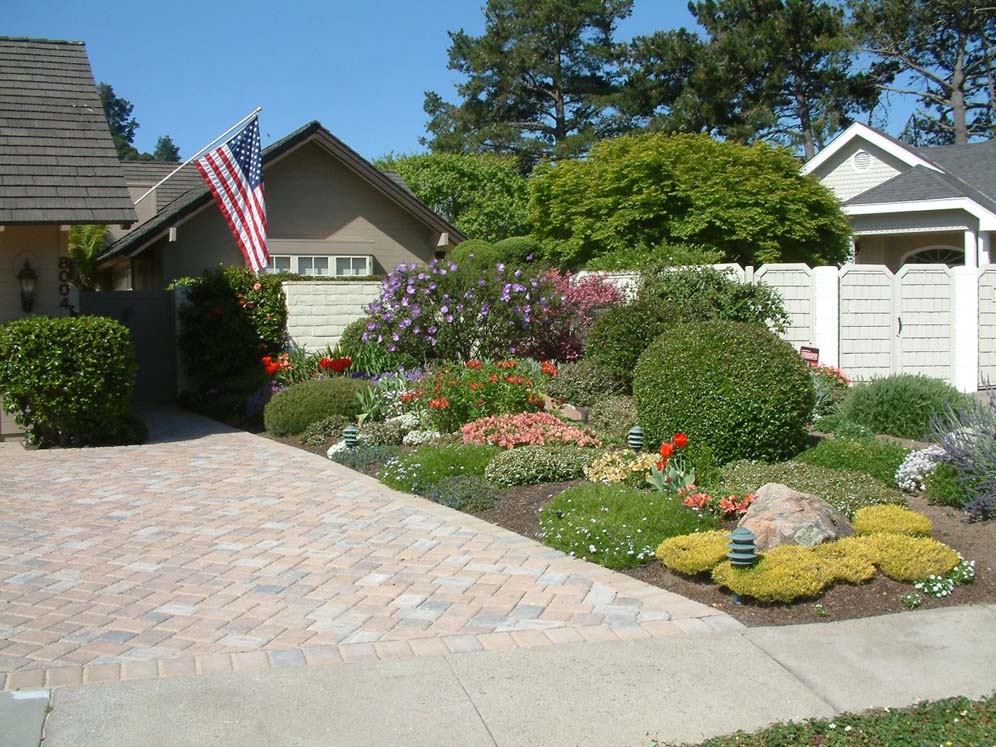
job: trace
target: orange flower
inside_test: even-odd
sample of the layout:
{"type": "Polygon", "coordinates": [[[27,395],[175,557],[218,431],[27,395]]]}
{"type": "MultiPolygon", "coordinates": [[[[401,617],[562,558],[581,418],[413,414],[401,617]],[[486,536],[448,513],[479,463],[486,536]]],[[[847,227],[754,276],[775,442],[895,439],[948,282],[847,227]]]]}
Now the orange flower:
{"type": "Polygon", "coordinates": [[[449,404],[448,399],[444,397],[440,397],[429,401],[429,407],[432,409],[444,409],[448,408],[449,404]]]}
{"type": "Polygon", "coordinates": [[[674,436],[672,440],[673,443],[676,448],[681,449],[686,448],[688,441],[687,435],[682,432],[677,432],[674,436]]]}
{"type": "Polygon", "coordinates": [[[467,361],[466,366],[469,369],[480,369],[482,366],[482,361],[474,359],[467,361]]]}
{"type": "Polygon", "coordinates": [[[665,442],[660,445],[659,453],[666,459],[672,456],[675,450],[674,446],[669,442],[665,442]]]}

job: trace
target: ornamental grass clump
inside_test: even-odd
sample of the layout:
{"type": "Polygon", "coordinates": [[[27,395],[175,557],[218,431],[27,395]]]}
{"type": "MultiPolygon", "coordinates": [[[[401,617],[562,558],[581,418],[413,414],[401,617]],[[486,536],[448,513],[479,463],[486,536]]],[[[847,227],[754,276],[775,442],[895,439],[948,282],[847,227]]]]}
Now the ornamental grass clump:
{"type": "Polygon", "coordinates": [[[924,515],[896,505],[867,506],[856,512],[852,522],[855,532],[860,535],[880,533],[890,533],[906,535],[916,537],[921,536],[925,537],[930,536],[933,526],[929,518],[924,515]]]}
{"type": "Polygon", "coordinates": [[[587,484],[568,489],[554,498],[540,513],[541,536],[546,544],[574,556],[616,569],[633,567],[653,558],[655,550],[665,538],[715,527],[716,523],[711,519],[690,514],[678,503],[664,494],[646,494],[624,485],[587,484]]]}
{"type": "Polygon", "coordinates": [[[725,560],[730,547],[730,533],[724,530],[716,530],[676,536],[664,540],[657,549],[656,556],[666,567],[677,572],[688,575],[696,575],[707,572],[725,560]]]}
{"type": "Polygon", "coordinates": [[[644,352],[637,364],[633,387],[641,424],[649,442],[660,442],[681,429],[692,441],[707,444],[720,464],[746,458],[775,460],[793,456],[803,448],[814,395],[808,367],[791,345],[759,325],[717,320],[673,325],[644,352]]]}
{"type": "Polygon", "coordinates": [[[972,504],[976,517],[986,513],[985,506],[996,502],[996,397],[990,396],[988,404],[973,400],[959,409],[948,407],[931,423],[931,433],[944,452],[943,461],[952,468],[963,491],[963,505],[972,504]]]}
{"type": "Polygon", "coordinates": [[[506,487],[581,479],[585,468],[597,457],[598,452],[593,449],[568,446],[526,446],[499,453],[487,466],[484,474],[487,479],[497,485],[506,487]]]}
{"type": "Polygon", "coordinates": [[[465,425],[461,429],[463,443],[490,444],[506,449],[530,445],[596,447],[602,444],[591,429],[570,424],[549,413],[538,412],[513,414],[481,418],[465,425]]]}
{"type": "Polygon", "coordinates": [[[909,439],[923,439],[929,434],[931,419],[951,410],[957,412],[969,404],[968,398],[943,380],[922,375],[898,374],[873,380],[851,387],[836,410],[843,419],[865,426],[874,432],[909,439]]]}

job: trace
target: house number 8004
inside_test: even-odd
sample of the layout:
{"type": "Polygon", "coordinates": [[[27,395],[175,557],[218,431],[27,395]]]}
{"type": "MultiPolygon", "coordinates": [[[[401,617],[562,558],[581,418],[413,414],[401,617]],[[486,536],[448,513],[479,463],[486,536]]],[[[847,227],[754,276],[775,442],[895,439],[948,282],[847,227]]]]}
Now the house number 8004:
{"type": "Polygon", "coordinates": [[[72,315],[75,311],[74,307],[70,302],[71,263],[69,257],[60,257],[58,265],[59,269],[58,277],[59,283],[58,289],[60,298],[59,306],[66,310],[67,314],[72,315]]]}

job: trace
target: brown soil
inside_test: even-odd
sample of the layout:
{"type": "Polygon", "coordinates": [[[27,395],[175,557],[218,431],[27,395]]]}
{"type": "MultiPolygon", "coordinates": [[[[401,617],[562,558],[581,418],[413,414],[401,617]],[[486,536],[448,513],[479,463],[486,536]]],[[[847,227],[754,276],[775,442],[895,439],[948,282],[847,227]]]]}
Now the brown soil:
{"type": "MultiPolygon", "coordinates": [[[[746,600],[739,604],[733,603],[731,594],[705,579],[693,579],[673,572],[655,561],[623,572],[642,581],[720,609],[749,626],[783,625],[859,618],[905,611],[901,597],[914,591],[912,586],[891,580],[879,573],[871,582],[860,586],[837,584],[818,599],[787,605],[765,605],[746,600]]],[[[975,560],[976,579],[973,583],[957,587],[951,596],[936,599],[921,594],[923,609],[974,603],[996,603],[996,523],[967,524],[955,509],[927,504],[925,499],[913,496],[909,500],[910,508],[929,516],[934,526],[932,536],[959,551],[966,559],[975,560]]],[[[511,488],[503,492],[494,508],[474,514],[482,519],[533,539],[539,539],[539,509],[562,491],[584,481],[573,481],[511,488]]],[[[308,449],[296,438],[279,438],[263,432],[264,437],[324,456],[327,446],[320,449],[308,449]]]]}

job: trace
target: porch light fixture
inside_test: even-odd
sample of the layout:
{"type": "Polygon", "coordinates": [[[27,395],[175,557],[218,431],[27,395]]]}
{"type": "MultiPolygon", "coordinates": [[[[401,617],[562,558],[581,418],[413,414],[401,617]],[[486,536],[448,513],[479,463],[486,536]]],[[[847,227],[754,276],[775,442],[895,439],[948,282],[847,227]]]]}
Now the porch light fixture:
{"type": "Polygon", "coordinates": [[[29,260],[26,259],[23,267],[16,276],[19,284],[22,310],[26,313],[30,313],[33,307],[37,280],[38,276],[36,272],[31,266],[29,260]]]}

